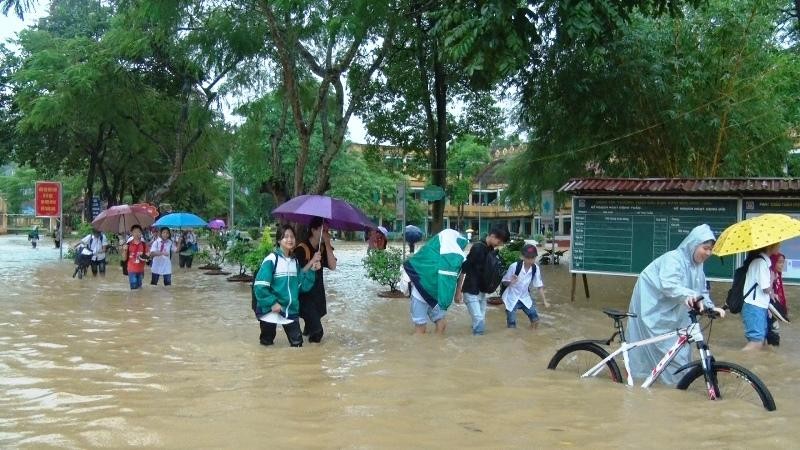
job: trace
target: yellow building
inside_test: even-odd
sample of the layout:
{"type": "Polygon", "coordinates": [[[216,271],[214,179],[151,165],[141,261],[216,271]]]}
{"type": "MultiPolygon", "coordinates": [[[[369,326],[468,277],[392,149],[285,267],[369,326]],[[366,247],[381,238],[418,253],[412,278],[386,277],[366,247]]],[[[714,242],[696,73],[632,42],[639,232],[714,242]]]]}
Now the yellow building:
{"type": "MultiPolygon", "coordinates": [[[[538,213],[529,206],[511,205],[503,200],[502,194],[508,187],[508,181],[497,175],[497,171],[506,161],[510,157],[524,150],[521,145],[497,150],[493,152],[492,161],[480,171],[472,186],[472,194],[463,209],[463,217],[460,224],[458,220],[458,205],[452,204],[446,199],[444,218],[444,226],[462,231],[469,229],[476,231],[480,230],[480,236],[486,235],[493,226],[506,226],[512,234],[528,237],[542,233],[541,218],[538,213]]],[[[570,203],[556,212],[555,235],[566,235],[570,234],[570,203]]],[[[428,183],[426,179],[407,176],[408,196],[423,203],[422,192],[428,183]]],[[[378,146],[379,150],[389,159],[400,157],[401,153],[396,147],[378,146]]],[[[361,144],[351,144],[349,150],[360,153],[368,146],[361,144]]],[[[431,220],[430,207],[426,223],[415,223],[427,232],[431,220]]],[[[400,227],[400,222],[391,227],[397,231],[400,227]]]]}

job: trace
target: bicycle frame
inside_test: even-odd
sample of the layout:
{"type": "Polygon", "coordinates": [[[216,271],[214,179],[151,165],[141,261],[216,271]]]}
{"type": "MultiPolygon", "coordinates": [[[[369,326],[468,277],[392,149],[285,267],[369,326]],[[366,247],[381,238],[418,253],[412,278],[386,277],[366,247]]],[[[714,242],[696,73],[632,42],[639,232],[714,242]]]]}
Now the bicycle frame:
{"type": "MultiPolygon", "coordinates": [[[[595,376],[603,370],[607,362],[622,353],[627,377],[627,383],[630,387],[634,385],[629,362],[628,351],[634,348],[645,346],[677,337],[675,344],[668,350],[656,365],[642,385],[643,388],[650,387],[658,378],[678,353],[681,348],[688,343],[697,342],[701,353],[701,360],[705,369],[710,357],[710,353],[706,345],[700,345],[703,340],[702,330],[699,323],[693,322],[689,326],[661,335],[631,343],[624,341],[624,334],[620,332],[621,345],[606,358],[583,374],[582,378],[595,376]]],[[[715,391],[709,384],[709,394],[711,398],[716,398],[715,391]]]]}

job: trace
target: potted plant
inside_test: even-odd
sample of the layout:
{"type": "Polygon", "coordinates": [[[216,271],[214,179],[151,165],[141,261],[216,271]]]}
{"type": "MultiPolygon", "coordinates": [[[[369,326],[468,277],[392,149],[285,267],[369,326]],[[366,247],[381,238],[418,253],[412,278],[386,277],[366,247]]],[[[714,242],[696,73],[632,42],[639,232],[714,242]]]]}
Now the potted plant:
{"type": "Polygon", "coordinates": [[[247,274],[247,256],[254,246],[248,241],[236,239],[225,255],[230,263],[238,264],[239,268],[238,274],[227,278],[228,281],[248,282],[253,281],[253,276],[247,274]]]}
{"type": "Polygon", "coordinates": [[[275,249],[272,230],[270,226],[266,226],[260,236],[257,247],[251,247],[244,257],[244,263],[246,267],[253,275],[255,277],[264,259],[271,252],[275,249]]]}
{"type": "Polygon", "coordinates": [[[398,286],[400,279],[400,271],[403,261],[402,254],[402,250],[398,248],[390,247],[384,250],[373,249],[368,250],[367,255],[361,260],[367,272],[367,278],[377,282],[383,286],[389,287],[389,291],[382,292],[377,295],[384,297],[400,298],[405,297],[403,293],[399,291],[398,286]]]}
{"type": "Polygon", "coordinates": [[[222,274],[221,265],[224,262],[225,256],[226,243],[222,236],[212,231],[209,237],[208,243],[210,250],[205,250],[196,255],[199,259],[206,262],[206,264],[198,268],[202,270],[207,270],[206,274],[218,275],[222,274]]]}

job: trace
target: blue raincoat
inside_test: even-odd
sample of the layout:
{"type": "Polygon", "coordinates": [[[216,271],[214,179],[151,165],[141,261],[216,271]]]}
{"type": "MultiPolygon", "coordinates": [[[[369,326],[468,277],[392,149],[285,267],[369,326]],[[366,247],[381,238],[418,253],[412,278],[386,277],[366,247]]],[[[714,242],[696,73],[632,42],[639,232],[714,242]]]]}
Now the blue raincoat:
{"type": "MultiPolygon", "coordinates": [[[[653,337],[690,325],[687,307],[683,303],[688,296],[704,296],[705,307],[715,307],[709,296],[703,265],[695,263],[693,255],[697,247],[707,241],[716,239],[708,224],[695,227],[676,249],[663,254],[648,265],[640,275],[634,288],[629,308],[638,317],[628,319],[626,341],[633,342],[653,337]]],[[[656,343],[632,349],[629,353],[631,373],[634,378],[643,379],[647,377],[658,362],[674,343],[673,338],[656,343]]],[[[683,374],[674,375],[674,370],[691,361],[691,346],[684,346],[659,378],[662,383],[677,384],[683,374]]]]}

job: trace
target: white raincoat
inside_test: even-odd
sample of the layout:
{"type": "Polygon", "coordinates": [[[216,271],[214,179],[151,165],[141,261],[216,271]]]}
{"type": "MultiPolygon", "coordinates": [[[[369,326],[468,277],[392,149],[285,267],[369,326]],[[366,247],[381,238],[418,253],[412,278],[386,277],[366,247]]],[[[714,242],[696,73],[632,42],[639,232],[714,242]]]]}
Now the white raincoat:
{"type": "MultiPolygon", "coordinates": [[[[704,242],[715,239],[713,232],[707,224],[696,226],[676,249],[663,254],[648,265],[640,275],[634,288],[629,308],[630,312],[637,314],[637,318],[629,318],[626,336],[628,343],[657,336],[689,325],[690,321],[684,301],[689,296],[703,296],[706,307],[714,306],[709,296],[703,266],[694,262],[694,251],[704,242]]],[[[632,377],[640,379],[646,378],[675,341],[669,339],[650,345],[633,349],[629,353],[632,377]]],[[[677,384],[683,374],[674,375],[674,370],[691,361],[691,348],[685,345],[659,378],[662,383],[677,384]]]]}

